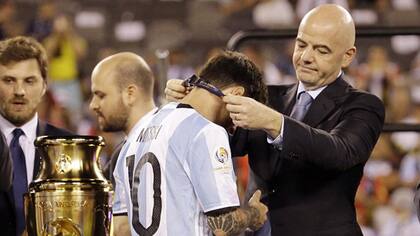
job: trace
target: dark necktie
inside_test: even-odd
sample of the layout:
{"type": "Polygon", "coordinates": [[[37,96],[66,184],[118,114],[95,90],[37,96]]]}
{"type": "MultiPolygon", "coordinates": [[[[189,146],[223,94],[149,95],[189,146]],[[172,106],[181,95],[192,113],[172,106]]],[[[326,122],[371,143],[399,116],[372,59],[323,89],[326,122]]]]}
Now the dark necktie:
{"type": "Polygon", "coordinates": [[[313,100],[312,98],[307,92],[303,91],[298,96],[298,100],[294,107],[290,116],[295,119],[301,121],[304,117],[310,106],[313,100]]]}
{"type": "Polygon", "coordinates": [[[10,144],[10,150],[12,155],[14,176],[13,177],[13,195],[15,203],[16,228],[16,235],[21,235],[25,227],[25,223],[23,205],[23,194],[26,193],[28,188],[27,183],[27,175],[26,170],[25,157],[22,149],[19,143],[19,137],[24,134],[22,130],[17,127],[13,132],[13,138],[10,144]]]}

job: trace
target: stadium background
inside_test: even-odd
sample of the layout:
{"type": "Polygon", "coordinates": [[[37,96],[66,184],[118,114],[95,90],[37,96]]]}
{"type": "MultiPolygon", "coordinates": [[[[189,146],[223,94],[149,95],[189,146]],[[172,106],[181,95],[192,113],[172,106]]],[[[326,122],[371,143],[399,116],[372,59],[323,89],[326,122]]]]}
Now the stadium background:
{"type": "MultiPolygon", "coordinates": [[[[46,46],[50,58],[49,91],[39,111],[40,117],[54,124],[82,134],[101,135],[105,137],[108,145],[101,155],[104,160],[111,154],[112,148],[122,139],[122,134],[101,133],[96,126],[94,115],[88,109],[90,94],[90,74],[95,64],[104,57],[119,51],[131,51],[143,56],[152,67],[158,80],[156,84],[156,100],[158,104],[166,102],[161,98],[161,92],[167,78],[187,78],[216,51],[224,48],[234,33],[240,30],[263,29],[296,29],[300,19],[308,10],[321,3],[332,2],[339,4],[350,10],[358,27],[402,27],[409,26],[420,27],[420,0],[414,0],[219,0],[58,0],[54,1],[26,0],[0,1],[0,39],[18,35],[28,35],[36,38],[46,46]]],[[[397,236],[420,235],[420,225],[416,218],[413,203],[414,189],[420,178],[420,134],[415,132],[395,132],[382,134],[367,165],[356,199],[358,219],[366,236],[397,236]]],[[[346,72],[354,86],[371,92],[382,98],[387,108],[386,122],[420,124],[420,36],[409,36],[357,38],[358,57],[346,72]]],[[[240,50],[249,56],[262,69],[267,84],[293,83],[295,79],[291,59],[294,40],[250,41],[242,45],[240,50]]],[[[239,191],[242,197],[247,178],[246,157],[235,160],[239,191]]]]}

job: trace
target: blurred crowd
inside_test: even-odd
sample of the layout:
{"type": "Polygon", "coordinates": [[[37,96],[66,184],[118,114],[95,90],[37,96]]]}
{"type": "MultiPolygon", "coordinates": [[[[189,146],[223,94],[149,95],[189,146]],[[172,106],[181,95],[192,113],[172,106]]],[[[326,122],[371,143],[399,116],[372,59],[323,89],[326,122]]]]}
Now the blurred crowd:
{"type": "MultiPolygon", "coordinates": [[[[395,132],[382,134],[364,170],[364,175],[356,199],[356,205],[358,210],[360,223],[364,225],[368,235],[416,235],[420,230],[420,225],[415,215],[413,201],[414,191],[420,179],[420,134],[415,132],[395,132]]],[[[415,56],[407,69],[403,69],[399,62],[392,60],[385,48],[378,45],[368,47],[366,60],[358,65],[353,65],[349,70],[349,75],[353,78],[354,86],[371,92],[382,98],[386,106],[386,122],[390,122],[420,124],[420,76],[419,72],[420,52],[415,56]]]]}
{"type": "MultiPolygon", "coordinates": [[[[170,0],[78,1],[54,0],[38,1],[21,0],[17,1],[0,1],[0,39],[18,35],[29,35],[43,43],[49,56],[49,90],[39,111],[39,116],[55,125],[83,134],[104,136],[108,144],[102,154],[105,158],[111,154],[113,146],[120,141],[122,134],[101,133],[96,125],[94,117],[88,110],[90,95],[90,74],[94,64],[103,58],[118,51],[133,51],[145,57],[155,70],[156,84],[156,100],[158,104],[164,103],[161,94],[167,78],[187,78],[197,70],[196,66],[224,47],[230,36],[238,30],[260,28],[271,29],[296,28],[301,17],[310,9],[319,4],[328,2],[339,4],[350,10],[357,25],[420,26],[420,3],[416,0],[217,0],[194,1],[170,0]],[[140,6],[137,12],[130,8],[140,6]]],[[[356,199],[357,214],[365,235],[372,236],[399,235],[419,235],[420,225],[415,216],[413,201],[415,187],[420,180],[420,134],[415,132],[395,132],[382,134],[366,167],[356,199]]],[[[353,86],[371,92],[381,98],[386,106],[386,122],[396,122],[420,124],[420,36],[399,37],[357,40],[358,58],[345,73],[353,86]]],[[[291,60],[294,44],[292,39],[273,42],[254,42],[245,44],[239,50],[251,58],[263,72],[266,83],[270,85],[292,83],[296,81],[291,60]]],[[[236,162],[240,193],[244,190],[247,179],[246,157],[236,162]]]]}

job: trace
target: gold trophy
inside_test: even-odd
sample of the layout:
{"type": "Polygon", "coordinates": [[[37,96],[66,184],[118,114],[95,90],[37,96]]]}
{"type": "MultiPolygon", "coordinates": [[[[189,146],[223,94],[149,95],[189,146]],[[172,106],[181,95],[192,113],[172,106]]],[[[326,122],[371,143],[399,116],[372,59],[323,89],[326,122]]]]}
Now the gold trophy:
{"type": "Polygon", "coordinates": [[[113,190],[111,184],[104,177],[99,167],[99,153],[104,144],[104,139],[99,136],[44,136],[36,138],[35,145],[42,158],[41,167],[36,179],[29,186],[29,191],[25,196],[25,211],[27,230],[28,235],[47,236],[95,236],[110,235],[112,214],[111,207],[113,190]]]}

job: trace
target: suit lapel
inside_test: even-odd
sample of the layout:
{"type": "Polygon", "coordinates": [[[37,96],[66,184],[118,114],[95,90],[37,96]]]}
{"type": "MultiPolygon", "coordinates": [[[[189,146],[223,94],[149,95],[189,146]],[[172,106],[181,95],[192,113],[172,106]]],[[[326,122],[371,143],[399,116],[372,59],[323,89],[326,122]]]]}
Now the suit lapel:
{"type": "Polygon", "coordinates": [[[302,121],[312,127],[317,127],[324,119],[326,117],[333,111],[336,106],[336,102],[337,98],[341,97],[346,94],[346,89],[349,85],[342,79],[342,75],[338,79],[326,87],[318,96],[314,101],[310,107],[307,113],[302,121]]]}
{"type": "Polygon", "coordinates": [[[283,114],[288,115],[290,114],[293,108],[294,104],[296,100],[296,96],[298,85],[297,83],[284,90],[280,91],[278,89],[276,90],[269,90],[269,99],[270,99],[269,103],[271,107],[280,112],[283,114]]]}
{"type": "Polygon", "coordinates": [[[335,107],[335,104],[333,100],[326,96],[322,96],[320,93],[320,97],[316,99],[310,107],[307,113],[303,119],[302,121],[312,127],[316,127],[335,107]]]}
{"type": "MultiPolygon", "coordinates": [[[[35,146],[35,155],[34,164],[33,175],[33,179],[35,179],[37,175],[40,168],[41,157],[39,152],[38,151],[38,150],[35,146]]],[[[38,120],[38,124],[36,132],[36,136],[38,137],[44,135],[45,135],[46,127],[46,123],[42,122],[43,121],[38,120]]]]}
{"type": "Polygon", "coordinates": [[[296,95],[297,93],[298,85],[297,83],[287,91],[285,95],[284,103],[285,103],[283,107],[284,107],[284,114],[288,115],[292,112],[294,104],[296,103],[296,95]]]}

